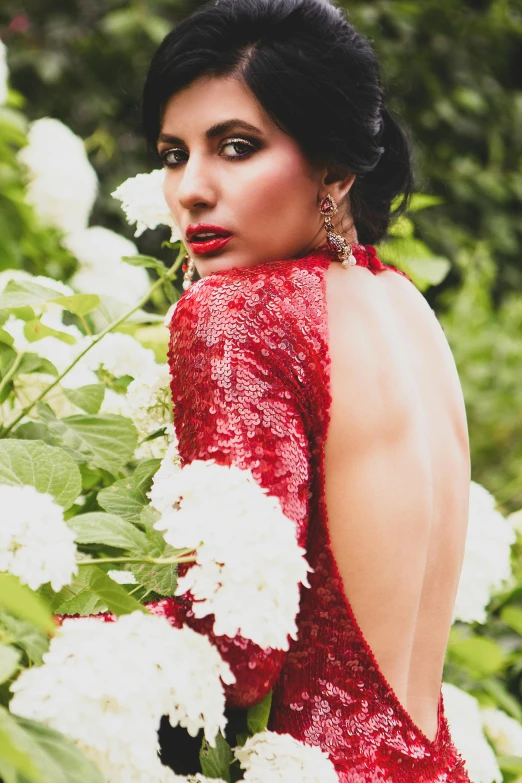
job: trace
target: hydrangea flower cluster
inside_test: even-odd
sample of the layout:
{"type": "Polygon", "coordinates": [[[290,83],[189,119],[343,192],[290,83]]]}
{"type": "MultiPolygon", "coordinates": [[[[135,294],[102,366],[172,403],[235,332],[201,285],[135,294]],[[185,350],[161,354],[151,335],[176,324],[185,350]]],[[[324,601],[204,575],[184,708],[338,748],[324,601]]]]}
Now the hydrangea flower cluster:
{"type": "Polygon", "coordinates": [[[9,706],[12,713],[41,722],[65,734],[97,765],[109,783],[157,783],[159,779],[172,780],[172,775],[165,771],[158,758],[159,745],[157,733],[162,715],[167,714],[172,725],[181,724],[194,736],[202,727],[209,743],[214,746],[216,733],[223,730],[226,724],[223,682],[230,683],[236,681],[229,667],[206,637],[187,627],[181,629],[173,628],[165,618],[138,612],[120,617],[116,622],[101,622],[94,618],[66,619],[52,640],[42,666],[24,670],[11,686],[14,695],[9,706]]]}
{"type": "Polygon", "coordinates": [[[86,155],[83,140],[57,119],[45,117],[31,123],[28,133],[28,144],[18,152],[18,159],[27,168],[28,180],[26,199],[35,209],[43,223],[56,227],[66,234],[86,227],[98,190],[98,178],[86,155]]]}
{"type": "Polygon", "coordinates": [[[520,722],[510,716],[502,710],[490,707],[480,709],[481,713],[482,721],[485,732],[499,755],[516,756],[522,757],[522,726],[520,722]]]}
{"type": "Polygon", "coordinates": [[[76,557],[77,551],[73,532],[64,521],[63,508],[55,502],[50,494],[38,492],[35,487],[28,485],[10,485],[0,484],[0,506],[3,510],[0,532],[0,571],[8,571],[18,576],[20,580],[34,590],[49,582],[56,593],[71,582],[73,576],[77,571],[76,557]]]}
{"type": "Polygon", "coordinates": [[[158,169],[148,173],[141,173],[124,181],[111,195],[122,202],[121,206],[126,215],[128,224],[136,224],[135,237],[139,236],[147,229],[154,229],[159,225],[168,225],[171,229],[170,241],[174,242],[180,240],[181,236],[179,229],[170,212],[164,195],[163,188],[165,173],[165,169],[158,169]]]}
{"type": "Polygon", "coordinates": [[[211,461],[197,460],[178,470],[167,457],[164,467],[154,482],[149,495],[153,506],[162,514],[153,527],[164,532],[164,539],[177,549],[188,548],[196,550],[196,563],[178,581],[176,596],[190,591],[194,600],[192,609],[196,617],[215,614],[214,634],[233,636],[240,634],[265,648],[288,649],[288,633],[294,640],[297,636],[296,616],[299,606],[299,583],[309,587],[306,574],[311,570],[304,556],[306,551],[297,544],[294,523],[284,515],[278,498],[266,494],[249,471],[233,466],[222,466],[211,461]]]}
{"type": "Polygon", "coordinates": [[[128,415],[134,422],[140,439],[145,438],[160,429],[164,428],[166,437],[156,438],[143,444],[136,456],[163,457],[165,453],[166,439],[168,444],[176,439],[172,417],[172,404],[170,390],[170,376],[168,364],[160,364],[156,364],[153,369],[149,369],[135,378],[128,386],[126,398],[128,406],[128,415]],[[148,447],[145,454],[143,447],[148,447]]]}
{"type": "Polygon", "coordinates": [[[495,508],[496,502],[494,496],[483,486],[471,480],[470,487],[469,516],[464,559],[453,614],[453,621],[485,623],[487,618],[486,608],[494,592],[502,587],[512,577],[511,562],[511,546],[516,539],[516,534],[511,523],[495,508]]]}
{"type": "Polygon", "coordinates": [[[243,746],[234,749],[234,755],[240,762],[242,768],[246,770],[243,779],[249,783],[285,783],[292,781],[303,783],[337,783],[338,776],[330,760],[320,747],[305,744],[288,734],[281,734],[269,731],[264,731],[249,738],[243,746]]]}
{"type": "Polygon", "coordinates": [[[74,254],[80,264],[79,268],[69,282],[79,292],[109,296],[129,304],[136,304],[146,293],[150,286],[150,281],[146,269],[130,265],[121,260],[123,256],[133,256],[138,254],[138,248],[132,241],[102,226],[93,226],[70,233],[61,243],[74,254]]]}
{"type": "MultiPolygon", "coordinates": [[[[120,333],[108,332],[79,362],[94,372],[102,368],[116,377],[120,377],[128,375],[134,378],[144,373],[155,372],[156,364],[154,353],[151,349],[145,347],[131,335],[120,333]]],[[[82,344],[82,349],[91,342],[91,337],[84,337],[82,344]]]]}

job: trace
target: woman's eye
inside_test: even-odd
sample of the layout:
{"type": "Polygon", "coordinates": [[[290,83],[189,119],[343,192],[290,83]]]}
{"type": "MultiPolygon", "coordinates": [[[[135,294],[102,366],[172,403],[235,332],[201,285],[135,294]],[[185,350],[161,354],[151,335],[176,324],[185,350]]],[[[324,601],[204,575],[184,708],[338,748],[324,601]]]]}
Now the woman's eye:
{"type": "Polygon", "coordinates": [[[254,151],[254,147],[250,144],[241,140],[236,140],[234,141],[230,141],[223,145],[222,150],[226,147],[241,147],[246,148],[246,152],[241,153],[241,151],[238,155],[226,156],[227,157],[244,157],[251,152],[254,151]]]}
{"type": "Polygon", "coordinates": [[[164,165],[168,167],[173,167],[182,161],[176,159],[172,160],[168,160],[169,155],[175,155],[183,151],[174,149],[172,150],[168,150],[161,154],[161,158],[164,165]]]}
{"type": "MultiPolygon", "coordinates": [[[[239,147],[239,153],[231,155],[231,153],[223,156],[232,160],[245,158],[255,151],[255,147],[248,142],[239,139],[228,141],[222,145],[219,152],[228,147],[233,147],[237,153],[239,147]]],[[[169,168],[173,168],[185,161],[176,157],[178,155],[184,155],[188,154],[184,150],[178,149],[171,149],[161,153],[161,158],[164,165],[169,168]],[[169,155],[174,157],[169,159],[169,155]]]]}

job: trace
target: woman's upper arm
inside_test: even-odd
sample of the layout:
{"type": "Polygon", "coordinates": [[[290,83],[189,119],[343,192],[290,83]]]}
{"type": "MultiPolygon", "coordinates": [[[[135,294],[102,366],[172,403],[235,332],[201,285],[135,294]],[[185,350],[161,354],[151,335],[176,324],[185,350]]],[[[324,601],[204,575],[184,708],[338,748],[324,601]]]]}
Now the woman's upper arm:
{"type": "MultiPolygon", "coordinates": [[[[186,464],[196,459],[214,459],[216,463],[250,469],[260,485],[279,498],[283,511],[296,524],[296,537],[300,546],[306,547],[309,488],[309,448],[306,420],[306,408],[299,385],[293,377],[282,345],[280,353],[268,347],[263,338],[263,327],[251,312],[249,317],[237,307],[237,297],[213,297],[206,305],[180,300],[170,325],[171,337],[169,350],[175,423],[182,463],[186,464]]],[[[196,619],[188,607],[183,620],[197,630],[206,633],[229,663],[236,677],[236,685],[226,686],[229,706],[248,706],[260,700],[275,682],[283,664],[286,653],[280,650],[264,650],[243,637],[216,637],[211,631],[213,616],[196,619]]]]}

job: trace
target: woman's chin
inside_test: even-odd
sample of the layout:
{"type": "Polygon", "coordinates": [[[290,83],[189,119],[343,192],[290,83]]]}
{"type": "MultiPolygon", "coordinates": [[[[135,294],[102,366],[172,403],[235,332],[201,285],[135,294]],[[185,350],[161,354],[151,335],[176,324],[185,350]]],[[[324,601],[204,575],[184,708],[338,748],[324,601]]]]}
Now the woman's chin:
{"type": "Polygon", "coordinates": [[[228,270],[236,268],[255,265],[256,261],[252,260],[250,263],[244,256],[242,257],[235,252],[227,252],[225,250],[213,256],[209,255],[204,258],[200,256],[195,258],[195,262],[196,268],[200,277],[204,277],[215,272],[220,271],[228,270]]]}

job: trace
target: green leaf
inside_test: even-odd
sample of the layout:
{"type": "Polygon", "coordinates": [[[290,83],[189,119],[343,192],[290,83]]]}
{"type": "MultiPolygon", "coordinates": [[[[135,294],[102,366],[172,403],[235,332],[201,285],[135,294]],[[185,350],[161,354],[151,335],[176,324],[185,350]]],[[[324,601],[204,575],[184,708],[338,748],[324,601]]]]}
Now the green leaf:
{"type": "Polygon", "coordinates": [[[414,193],[411,198],[408,211],[415,212],[432,206],[436,206],[444,203],[444,200],[440,197],[428,194],[418,193],[414,193]]]}
{"type": "MultiPolygon", "coordinates": [[[[172,596],[176,590],[178,569],[177,564],[167,565],[142,563],[130,565],[130,569],[140,584],[148,590],[163,596],[172,596]]],[[[174,556],[177,550],[167,544],[159,531],[153,530],[147,530],[145,534],[147,541],[146,548],[141,552],[136,551],[135,554],[141,554],[156,558],[174,556]]]]}
{"type": "Polygon", "coordinates": [[[48,336],[54,337],[69,345],[76,344],[76,339],[71,335],[65,332],[59,331],[52,328],[43,323],[40,319],[34,319],[25,323],[24,328],[24,335],[29,342],[33,342],[48,336]]]}
{"type": "Polygon", "coordinates": [[[458,665],[464,667],[475,679],[480,679],[496,673],[501,669],[505,661],[505,654],[499,644],[487,637],[476,636],[472,636],[459,641],[450,642],[448,649],[448,654],[456,661],[458,665]]]}
{"type": "Polygon", "coordinates": [[[147,530],[152,531],[154,524],[161,516],[160,512],[150,505],[143,507],[140,514],[139,519],[140,524],[147,530]]]}
{"type": "Polygon", "coordinates": [[[73,459],[61,449],[38,440],[5,439],[0,441],[0,483],[14,485],[33,485],[39,492],[51,494],[54,500],[66,509],[72,505],[81,491],[81,476],[78,468],[73,459]]]}
{"type": "Polygon", "coordinates": [[[252,735],[266,730],[268,723],[272,701],[272,688],[263,698],[262,700],[248,709],[247,716],[247,725],[248,729],[252,735]]]}
{"type": "Polygon", "coordinates": [[[79,316],[83,316],[95,310],[100,305],[100,297],[95,294],[77,294],[69,296],[58,296],[51,301],[63,307],[69,311],[79,316]]]}
{"type": "Polygon", "coordinates": [[[0,342],[4,343],[9,346],[12,346],[14,342],[14,339],[10,333],[1,328],[0,329],[0,342]]]}
{"type": "Polygon", "coordinates": [[[518,756],[513,756],[501,755],[497,757],[497,762],[502,772],[518,774],[522,773],[522,757],[518,756]]]}
{"type": "Polygon", "coordinates": [[[89,589],[106,603],[110,611],[118,616],[136,611],[141,611],[148,614],[148,610],[134,598],[128,594],[124,588],[113,580],[99,567],[92,567],[89,583],[89,589]]]}
{"type": "Polygon", "coordinates": [[[21,656],[20,652],[10,645],[2,645],[0,647],[0,684],[5,682],[10,679],[18,667],[21,656]]]}
{"type": "MultiPolygon", "coordinates": [[[[3,708],[0,708],[0,731],[9,738],[15,748],[23,754],[28,765],[33,771],[19,770],[9,779],[17,783],[104,783],[104,779],[97,767],[84,756],[74,743],[58,732],[34,721],[13,715],[3,708]]],[[[5,776],[5,770],[2,766],[2,776],[5,776]]]]}
{"type": "Polygon", "coordinates": [[[411,258],[407,259],[405,269],[410,271],[412,277],[416,276],[432,285],[438,285],[445,279],[451,268],[451,263],[447,258],[439,256],[433,256],[426,259],[415,259],[411,258]]]}
{"type": "MultiPolygon", "coordinates": [[[[4,611],[0,615],[0,624],[6,631],[9,636],[11,643],[25,652],[28,658],[30,665],[41,665],[44,653],[49,649],[49,639],[47,634],[40,629],[36,628],[32,623],[16,618],[4,611]]],[[[50,592],[54,596],[53,590],[49,587],[50,592]]]]}
{"type": "Polygon", "coordinates": [[[481,680],[481,688],[493,698],[497,706],[504,710],[507,713],[520,722],[522,722],[522,706],[518,700],[508,691],[506,686],[496,677],[486,677],[481,680]]]}
{"type": "Polygon", "coordinates": [[[234,762],[235,758],[232,749],[220,732],[215,737],[216,747],[212,748],[204,736],[199,754],[199,758],[203,775],[212,778],[220,778],[229,783],[231,782],[230,769],[230,764],[234,762]]]}
{"type": "Polygon", "coordinates": [[[40,422],[27,421],[16,428],[12,433],[13,437],[23,440],[40,440],[54,447],[54,443],[45,424],[40,422]]]}
{"type": "MultiPolygon", "coordinates": [[[[82,566],[74,577],[72,582],[59,592],[55,594],[50,591],[49,601],[54,614],[73,615],[77,614],[86,616],[108,611],[106,603],[90,590],[89,587],[94,566],[82,566]]],[[[45,590],[47,586],[43,586],[40,590],[40,592],[45,590]]]]}
{"type": "Polygon", "coordinates": [[[17,374],[27,374],[35,372],[42,373],[54,376],[58,376],[58,370],[50,361],[45,358],[39,356],[35,353],[28,352],[23,355],[22,360],[19,367],[18,366],[17,374]]]}
{"type": "Polygon", "coordinates": [[[57,606],[56,614],[65,615],[70,615],[91,616],[108,611],[108,605],[88,589],[83,589],[57,606]]]}
{"type": "Polygon", "coordinates": [[[135,522],[139,521],[141,512],[146,503],[141,493],[134,489],[132,479],[126,478],[115,482],[110,486],[101,490],[97,496],[98,503],[105,511],[115,514],[130,522],[135,522]]]}
{"type": "Polygon", "coordinates": [[[522,635],[522,610],[514,606],[507,606],[501,611],[500,616],[501,621],[514,630],[520,635],[522,635]]]}
{"type": "Polygon", "coordinates": [[[131,308],[128,302],[124,302],[115,297],[104,295],[99,295],[100,303],[98,309],[96,310],[96,314],[101,314],[108,324],[124,316],[131,308]]]}
{"type": "Polygon", "coordinates": [[[103,401],[105,393],[105,384],[91,384],[77,388],[71,388],[61,387],[65,395],[74,405],[90,414],[97,414],[103,401]]]}
{"type": "Polygon", "coordinates": [[[141,493],[145,503],[150,502],[146,495],[152,485],[152,480],[161,465],[161,459],[152,458],[141,461],[137,466],[132,477],[133,487],[137,492],[141,493]]]}
{"type": "Polygon", "coordinates": [[[89,467],[94,468],[99,467],[114,475],[131,459],[137,444],[137,434],[135,426],[131,420],[122,416],[111,414],[100,414],[98,415],[75,415],[49,422],[48,425],[55,442],[79,461],[86,462],[89,467]]]}
{"type": "Polygon", "coordinates": [[[116,514],[127,521],[135,523],[140,521],[140,516],[143,508],[149,505],[149,500],[145,493],[149,491],[152,481],[152,477],[156,473],[161,461],[156,459],[148,459],[139,463],[132,477],[120,480],[99,492],[97,498],[99,505],[108,512],[116,514]]]}
{"type": "Polygon", "coordinates": [[[0,295],[0,309],[6,309],[10,310],[22,307],[42,304],[61,296],[60,292],[52,288],[35,283],[29,280],[10,280],[0,295]]]}
{"type": "Polygon", "coordinates": [[[392,236],[405,237],[414,237],[414,225],[412,221],[404,215],[401,215],[393,224],[390,228],[388,233],[392,236]]]}
{"type": "Polygon", "coordinates": [[[0,573],[0,607],[6,610],[14,616],[31,623],[45,632],[54,633],[56,627],[47,603],[38,595],[25,585],[21,584],[17,577],[9,573],[0,573]]]}
{"type": "Polygon", "coordinates": [[[42,776],[27,755],[15,742],[9,730],[3,726],[3,722],[0,717],[0,774],[1,778],[4,783],[27,783],[43,783],[42,776]]]}
{"type": "Polygon", "coordinates": [[[72,517],[67,523],[75,533],[76,543],[81,544],[102,544],[130,551],[136,550],[148,554],[149,547],[146,535],[139,530],[135,526],[116,515],[102,512],[91,512],[72,517]]]}
{"type": "Polygon", "coordinates": [[[377,246],[378,257],[385,263],[391,264],[406,272],[412,279],[415,285],[421,290],[425,289],[428,285],[437,285],[445,278],[451,267],[449,260],[441,256],[435,256],[425,243],[413,237],[398,237],[377,246]]]}
{"type": "Polygon", "coordinates": [[[168,271],[166,265],[160,260],[150,256],[144,255],[135,255],[133,256],[122,256],[121,260],[131,265],[141,267],[154,268],[161,273],[164,273],[168,271]]]}

